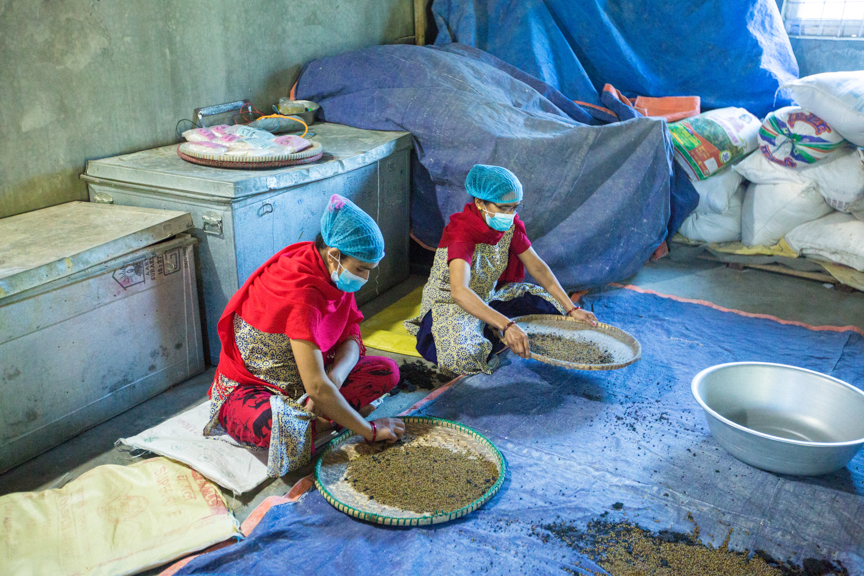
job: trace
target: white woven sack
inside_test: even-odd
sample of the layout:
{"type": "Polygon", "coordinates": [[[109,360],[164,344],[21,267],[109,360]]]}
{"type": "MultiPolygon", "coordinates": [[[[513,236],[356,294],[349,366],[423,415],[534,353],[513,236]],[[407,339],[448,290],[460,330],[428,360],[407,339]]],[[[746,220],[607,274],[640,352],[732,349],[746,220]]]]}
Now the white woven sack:
{"type": "Polygon", "coordinates": [[[721,214],[709,212],[693,212],[681,225],[679,233],[691,240],[708,243],[740,241],[741,235],[741,214],[744,186],[740,186],[738,190],[729,198],[727,210],[721,214]]]}
{"type": "Polygon", "coordinates": [[[815,114],[826,122],[848,140],[859,146],[864,146],[864,71],[851,71],[847,72],[830,72],[813,75],[798,79],[782,87],[791,89],[793,98],[802,108],[815,114]]]}
{"type": "Polygon", "coordinates": [[[236,494],[241,494],[256,487],[268,479],[267,471],[268,449],[240,445],[226,434],[204,437],[203,430],[209,419],[209,401],[168,420],[133,437],[120,439],[123,444],[155,453],[185,464],[197,471],[203,476],[236,494]]]}
{"type": "Polygon", "coordinates": [[[864,272],[864,223],[850,215],[839,213],[833,213],[817,220],[798,226],[786,235],[786,241],[795,251],[808,256],[814,256],[851,267],[856,270],[864,272]]]}
{"type": "Polygon", "coordinates": [[[837,151],[849,146],[848,142],[826,122],[813,113],[796,106],[786,106],[770,113],[765,118],[759,131],[758,143],[760,151],[768,160],[781,166],[793,169],[801,169],[820,163],[837,151]]]}
{"type": "Polygon", "coordinates": [[[762,245],[772,246],[778,243],[789,231],[802,224],[819,218],[833,211],[824,200],[813,183],[803,183],[784,182],[772,184],[760,184],[750,183],[744,197],[741,228],[742,242],[748,246],[762,245]]]}
{"type": "MultiPolygon", "coordinates": [[[[699,203],[696,209],[696,213],[722,215],[730,209],[730,203],[741,184],[744,177],[730,168],[726,168],[704,180],[693,182],[694,187],[699,195],[699,203]]],[[[738,208],[740,212],[740,201],[738,208]]]]}
{"type": "Polygon", "coordinates": [[[858,148],[850,148],[835,153],[831,158],[819,164],[798,170],[792,170],[768,161],[763,155],[754,153],[735,166],[734,170],[749,181],[761,184],[785,182],[805,183],[814,182],[826,202],[834,209],[844,212],[864,211],[864,151],[858,148]]]}

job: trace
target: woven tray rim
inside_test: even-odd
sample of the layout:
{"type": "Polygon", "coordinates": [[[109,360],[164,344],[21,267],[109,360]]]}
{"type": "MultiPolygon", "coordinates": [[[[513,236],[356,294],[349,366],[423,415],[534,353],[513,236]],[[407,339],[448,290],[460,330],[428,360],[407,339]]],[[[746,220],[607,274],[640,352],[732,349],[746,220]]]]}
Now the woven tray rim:
{"type": "Polygon", "coordinates": [[[177,153],[180,158],[188,162],[198,165],[221,169],[260,170],[272,169],[309,164],[319,160],[323,157],[323,151],[312,157],[300,159],[253,163],[245,162],[230,162],[216,161],[201,159],[186,155],[178,149],[177,153]]]}
{"type": "Polygon", "coordinates": [[[633,358],[625,362],[613,364],[581,364],[559,360],[535,353],[529,353],[532,359],[552,365],[570,369],[593,371],[613,370],[626,367],[641,359],[641,345],[638,340],[628,333],[621,329],[604,323],[598,322],[596,326],[581,322],[575,322],[564,316],[547,314],[535,314],[510,318],[517,323],[538,320],[566,323],[569,328],[575,328],[573,332],[588,330],[600,332],[612,337],[630,347],[634,354],[633,358]]]}
{"type": "Polygon", "coordinates": [[[289,160],[299,160],[309,158],[324,151],[320,142],[310,140],[312,146],[299,152],[286,154],[262,156],[257,157],[233,156],[222,154],[212,154],[196,152],[183,149],[185,145],[194,143],[187,142],[181,143],[178,147],[178,152],[182,152],[185,155],[201,160],[207,160],[215,162],[236,162],[253,164],[262,163],[277,162],[289,160]]]}
{"type": "Polygon", "coordinates": [[[406,423],[429,423],[465,432],[491,448],[495,457],[499,470],[499,476],[496,482],[480,497],[464,507],[445,514],[429,514],[412,518],[402,518],[383,515],[356,509],[341,502],[322,484],[320,477],[323,458],[337,447],[355,435],[352,431],[347,430],[329,442],[316,463],[314,476],[316,487],[328,503],[341,512],[360,520],[390,526],[410,527],[443,523],[463,517],[484,505],[500,490],[507,473],[507,464],[502,453],[489,439],[475,430],[460,423],[440,418],[419,416],[408,416],[399,418],[406,423]]]}

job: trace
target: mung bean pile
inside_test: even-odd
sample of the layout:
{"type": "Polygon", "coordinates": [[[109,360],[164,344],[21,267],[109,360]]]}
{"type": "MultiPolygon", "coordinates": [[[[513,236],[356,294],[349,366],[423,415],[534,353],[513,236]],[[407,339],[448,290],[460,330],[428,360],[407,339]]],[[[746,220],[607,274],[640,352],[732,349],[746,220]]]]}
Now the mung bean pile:
{"type": "Polygon", "coordinates": [[[404,444],[385,445],[381,451],[359,456],[348,463],[345,479],[356,490],[378,503],[418,513],[448,513],[459,509],[478,499],[498,480],[498,470],[493,462],[464,452],[455,452],[443,447],[413,444],[409,442],[404,444]]]}
{"type": "MultiPolygon", "coordinates": [[[[584,530],[562,523],[551,524],[541,527],[566,545],[588,556],[613,576],[828,576],[848,576],[847,570],[828,561],[809,558],[800,566],[774,559],[761,551],[753,555],[728,549],[728,539],[718,548],[706,546],[699,539],[699,530],[696,526],[692,535],[665,531],[654,534],[626,521],[613,522],[595,519],[584,530]]],[[[536,532],[546,541],[546,536],[536,532]]]]}
{"type": "Polygon", "coordinates": [[[527,332],[530,345],[530,351],[553,359],[584,365],[594,365],[611,364],[615,362],[615,358],[609,350],[602,348],[594,342],[573,339],[547,333],[533,333],[527,332]]]}

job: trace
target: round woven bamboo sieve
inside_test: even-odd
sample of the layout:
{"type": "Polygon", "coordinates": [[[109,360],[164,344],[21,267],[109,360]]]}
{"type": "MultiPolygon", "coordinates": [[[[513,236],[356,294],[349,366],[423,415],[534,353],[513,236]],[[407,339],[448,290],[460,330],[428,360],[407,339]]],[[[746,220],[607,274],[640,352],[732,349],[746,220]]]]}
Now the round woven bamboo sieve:
{"type": "Polygon", "coordinates": [[[565,368],[579,370],[613,370],[623,368],[637,362],[641,357],[641,345],[633,336],[618,328],[598,322],[596,326],[586,323],[574,321],[565,316],[538,314],[512,318],[521,329],[530,335],[532,326],[541,326],[553,329],[555,334],[567,338],[572,338],[574,347],[579,345],[580,341],[591,341],[603,346],[609,344],[609,338],[620,344],[615,350],[610,350],[615,357],[615,362],[608,364],[583,364],[571,362],[564,359],[550,357],[534,353],[529,353],[532,359],[549,364],[565,368]]]}
{"type": "Polygon", "coordinates": [[[180,144],[177,149],[178,156],[187,161],[196,164],[219,168],[240,169],[269,169],[309,163],[319,160],[323,155],[323,147],[319,142],[313,141],[311,147],[296,153],[255,157],[240,157],[236,156],[208,154],[191,151],[186,148],[186,143],[180,144]]]}
{"type": "Polygon", "coordinates": [[[498,470],[498,479],[483,495],[468,505],[448,513],[417,513],[382,504],[369,499],[366,495],[356,490],[344,479],[348,462],[358,456],[380,451],[384,447],[380,444],[366,444],[362,437],[347,431],[332,440],[319,459],[315,468],[315,484],[322,496],[339,511],[361,520],[391,526],[416,526],[443,523],[459,518],[479,508],[495,495],[503,483],[507,468],[503,455],[488,439],[472,429],[455,422],[436,418],[411,416],[401,418],[406,426],[406,434],[416,444],[442,447],[459,452],[469,452],[494,464],[498,470]]]}

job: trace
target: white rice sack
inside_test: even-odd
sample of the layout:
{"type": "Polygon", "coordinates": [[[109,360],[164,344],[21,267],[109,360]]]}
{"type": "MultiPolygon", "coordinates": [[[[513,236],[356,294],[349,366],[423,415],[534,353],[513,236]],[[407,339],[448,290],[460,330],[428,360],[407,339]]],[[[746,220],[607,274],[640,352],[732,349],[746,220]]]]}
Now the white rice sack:
{"type": "Polygon", "coordinates": [[[219,139],[219,136],[211,130],[207,128],[197,128],[188,130],[182,133],[183,138],[190,142],[214,142],[218,143],[219,139]]]}
{"type": "Polygon", "coordinates": [[[791,230],[802,224],[819,218],[833,211],[824,200],[813,183],[803,183],[784,182],[771,184],[760,184],[750,183],[744,197],[741,226],[742,243],[748,246],[762,245],[767,246],[774,246],[791,230]]]}
{"type": "Polygon", "coordinates": [[[754,115],[742,108],[729,107],[710,111],[693,117],[669,124],[676,162],[683,168],[693,182],[706,179],[727,165],[737,161],[756,149],[760,122],[754,115]]]}
{"type": "Polygon", "coordinates": [[[787,106],[779,109],[767,115],[760,128],[758,138],[760,151],[770,161],[790,169],[801,169],[815,164],[823,160],[835,151],[848,146],[848,141],[817,115],[796,106],[787,106]]]}
{"type": "Polygon", "coordinates": [[[257,137],[243,137],[232,140],[227,144],[229,151],[234,152],[240,150],[245,150],[249,151],[256,150],[263,150],[279,146],[274,143],[273,139],[257,137]]]}
{"type": "Polygon", "coordinates": [[[848,140],[859,146],[864,146],[864,71],[857,71],[821,73],[801,78],[782,87],[791,89],[794,100],[804,109],[813,113],[824,120],[848,140]]]}
{"type": "Polygon", "coordinates": [[[691,240],[708,243],[740,241],[741,235],[741,216],[744,187],[740,186],[738,190],[729,198],[727,211],[720,213],[693,212],[681,225],[679,233],[691,240]]]}
{"type": "Polygon", "coordinates": [[[187,465],[205,477],[237,494],[248,492],[267,480],[268,449],[242,445],[229,436],[218,425],[211,436],[203,436],[203,430],[210,420],[209,402],[205,402],[135,436],[118,440],[123,444],[155,453],[187,465]]]}
{"type": "Polygon", "coordinates": [[[694,187],[699,195],[699,203],[696,209],[696,213],[709,214],[723,214],[730,209],[730,202],[743,181],[743,177],[729,167],[713,175],[707,179],[693,182],[694,187]]]}
{"type": "Polygon", "coordinates": [[[848,214],[834,213],[817,220],[800,225],[788,233],[785,238],[787,243],[794,249],[800,253],[809,256],[814,256],[851,267],[856,270],[864,272],[864,222],[848,214]]]}
{"type": "Polygon", "coordinates": [[[274,136],[272,133],[262,130],[243,125],[232,125],[225,129],[226,134],[232,134],[244,139],[253,138],[262,138],[270,140],[274,140],[274,136]]]}
{"type": "Polygon", "coordinates": [[[824,162],[799,170],[792,170],[770,162],[761,154],[752,154],[734,167],[735,171],[751,182],[766,184],[783,182],[806,183],[811,182],[816,184],[820,193],[828,204],[834,209],[845,212],[864,211],[864,152],[857,148],[849,148],[837,152],[824,162]]]}
{"type": "Polygon", "coordinates": [[[293,135],[287,135],[285,136],[277,137],[273,142],[285,148],[285,153],[296,153],[311,147],[312,142],[301,137],[293,135]]]}
{"type": "Polygon", "coordinates": [[[852,148],[833,159],[801,171],[802,176],[817,183],[820,192],[828,204],[836,210],[848,213],[858,211],[864,211],[864,151],[858,148],[852,148]]]}
{"type": "Polygon", "coordinates": [[[225,147],[215,143],[209,142],[198,142],[194,141],[192,142],[188,142],[181,144],[181,151],[202,154],[220,155],[225,153],[228,149],[225,147]]]}

